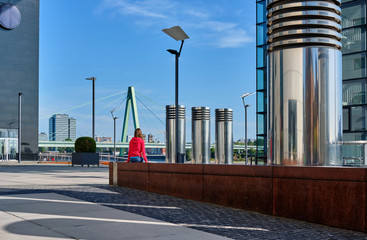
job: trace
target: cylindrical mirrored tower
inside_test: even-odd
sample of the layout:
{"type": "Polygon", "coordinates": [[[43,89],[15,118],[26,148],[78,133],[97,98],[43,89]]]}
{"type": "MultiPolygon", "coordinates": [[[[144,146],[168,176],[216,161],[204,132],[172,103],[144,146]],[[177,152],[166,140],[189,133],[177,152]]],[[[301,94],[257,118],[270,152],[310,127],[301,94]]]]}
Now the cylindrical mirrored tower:
{"type": "Polygon", "coordinates": [[[210,161],[210,107],[192,107],[192,147],[191,151],[192,161],[195,163],[199,163],[208,164],[210,161]]]}
{"type": "Polygon", "coordinates": [[[342,67],[341,62],[342,58],[341,51],[341,16],[340,1],[334,0],[311,1],[287,0],[268,0],[267,10],[268,26],[268,142],[268,163],[283,165],[328,165],[341,160],[341,147],[339,143],[342,139],[342,83],[341,76],[342,67]]]}
{"type": "Polygon", "coordinates": [[[215,147],[215,162],[219,164],[232,164],[233,160],[233,109],[215,109],[215,140],[216,138],[215,147]]]}
{"type": "MultiPolygon", "coordinates": [[[[175,105],[167,105],[166,108],[166,163],[177,163],[176,154],[176,136],[175,109],[175,105]]],[[[178,111],[178,119],[179,117],[178,126],[178,138],[179,152],[183,154],[187,153],[186,152],[185,145],[186,140],[185,137],[185,114],[186,114],[185,110],[185,106],[179,104],[178,111]]],[[[185,155],[183,159],[185,162],[185,155]]]]}

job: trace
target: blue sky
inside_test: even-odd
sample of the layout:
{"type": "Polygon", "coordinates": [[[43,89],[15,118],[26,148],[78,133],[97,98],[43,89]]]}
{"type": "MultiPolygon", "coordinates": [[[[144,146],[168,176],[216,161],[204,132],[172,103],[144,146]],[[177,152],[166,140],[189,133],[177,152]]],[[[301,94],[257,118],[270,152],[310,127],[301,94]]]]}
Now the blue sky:
{"type": "MultiPolygon", "coordinates": [[[[181,44],[162,32],[161,29],[179,25],[190,37],[184,44],[180,59],[179,84],[179,102],[187,107],[187,141],[191,141],[191,107],[206,106],[211,107],[212,128],[211,135],[214,140],[214,108],[232,108],[234,112],[234,140],[244,138],[244,108],[240,97],[243,93],[256,91],[256,55],[255,0],[140,0],[63,0],[61,1],[41,1],[40,12],[40,116],[39,131],[48,133],[48,118],[54,113],[66,113],[77,119],[77,136],[91,136],[91,82],[83,79],[92,76],[96,76],[96,99],[103,99],[96,102],[96,135],[101,136],[113,136],[113,121],[109,111],[118,106],[116,113],[119,118],[117,125],[117,134],[120,138],[125,105],[124,101],[124,92],[130,86],[134,86],[137,93],[140,124],[144,134],[152,133],[159,141],[164,141],[165,105],[174,104],[174,56],[168,53],[165,49],[178,49],[181,44]]],[[[248,104],[252,105],[248,111],[248,138],[256,138],[256,96],[248,97],[248,104]]],[[[132,121],[129,122],[129,135],[133,132],[132,121]]]]}

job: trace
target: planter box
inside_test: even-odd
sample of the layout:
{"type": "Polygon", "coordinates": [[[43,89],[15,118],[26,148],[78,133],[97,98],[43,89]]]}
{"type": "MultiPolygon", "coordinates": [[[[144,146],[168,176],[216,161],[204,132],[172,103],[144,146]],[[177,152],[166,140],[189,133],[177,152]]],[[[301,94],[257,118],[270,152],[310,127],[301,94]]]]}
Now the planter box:
{"type": "Polygon", "coordinates": [[[77,165],[81,165],[83,168],[83,165],[87,165],[89,168],[89,165],[98,165],[99,168],[99,153],[72,153],[72,166],[77,165]]]}

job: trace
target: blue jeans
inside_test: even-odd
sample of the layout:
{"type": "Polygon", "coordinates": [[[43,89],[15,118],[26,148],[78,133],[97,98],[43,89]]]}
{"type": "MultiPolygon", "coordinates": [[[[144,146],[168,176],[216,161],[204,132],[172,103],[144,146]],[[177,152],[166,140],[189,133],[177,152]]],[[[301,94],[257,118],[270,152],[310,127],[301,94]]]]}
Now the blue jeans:
{"type": "Polygon", "coordinates": [[[130,162],[143,162],[143,160],[144,162],[143,157],[141,157],[135,156],[137,157],[130,157],[130,162]]]}

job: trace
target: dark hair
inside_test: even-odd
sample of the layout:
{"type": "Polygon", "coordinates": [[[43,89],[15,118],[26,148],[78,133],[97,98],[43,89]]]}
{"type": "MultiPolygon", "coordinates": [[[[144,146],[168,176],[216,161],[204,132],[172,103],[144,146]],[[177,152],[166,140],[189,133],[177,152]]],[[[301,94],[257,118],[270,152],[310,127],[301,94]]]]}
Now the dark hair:
{"type": "Polygon", "coordinates": [[[142,139],[143,139],[143,137],[142,132],[140,128],[137,128],[134,133],[134,137],[138,137],[142,139]]]}

